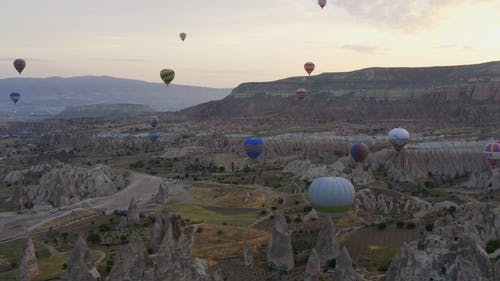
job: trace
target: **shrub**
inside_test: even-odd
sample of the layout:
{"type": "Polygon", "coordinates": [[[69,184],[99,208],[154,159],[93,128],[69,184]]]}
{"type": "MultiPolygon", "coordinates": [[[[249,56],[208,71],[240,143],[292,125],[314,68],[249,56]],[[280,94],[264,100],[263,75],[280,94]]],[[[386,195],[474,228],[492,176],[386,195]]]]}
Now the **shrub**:
{"type": "Polygon", "coordinates": [[[387,226],[385,222],[380,222],[377,226],[378,229],[380,230],[384,230],[386,227],[387,226]]]}
{"type": "Polygon", "coordinates": [[[332,269],[334,269],[336,266],[336,259],[331,259],[328,263],[328,267],[332,269]]]}
{"type": "Polygon", "coordinates": [[[396,223],[398,229],[399,228],[403,228],[405,224],[405,223],[401,221],[399,221],[396,223]]]}
{"type": "Polygon", "coordinates": [[[303,210],[305,214],[306,213],[307,213],[311,211],[312,210],[312,206],[310,205],[306,206],[305,206],[303,210]]]}
{"type": "Polygon", "coordinates": [[[407,222],[406,224],[406,228],[409,229],[414,229],[416,226],[417,225],[413,222],[407,222]]]}
{"type": "Polygon", "coordinates": [[[91,230],[88,234],[87,241],[92,243],[99,244],[101,242],[101,238],[100,235],[92,231],[91,230]]]}
{"type": "Polygon", "coordinates": [[[222,230],[218,230],[217,233],[218,235],[222,235],[224,232],[222,230]]]}
{"type": "Polygon", "coordinates": [[[485,249],[487,253],[491,253],[495,252],[499,247],[500,249],[500,240],[489,240],[486,245],[486,247],[485,249]]]}
{"type": "Polygon", "coordinates": [[[261,216],[263,216],[267,214],[267,211],[265,210],[261,210],[259,214],[261,216]]]}
{"type": "Polygon", "coordinates": [[[434,224],[433,223],[429,223],[425,225],[425,227],[426,231],[431,232],[433,231],[434,224]]]}
{"type": "Polygon", "coordinates": [[[99,229],[99,232],[107,232],[111,231],[111,227],[107,224],[101,224],[98,229],[99,229]]]}
{"type": "Polygon", "coordinates": [[[283,198],[279,198],[278,201],[279,204],[283,204],[284,203],[284,199],[283,198]]]}
{"type": "Polygon", "coordinates": [[[65,263],[62,265],[62,269],[65,270],[66,270],[68,266],[67,263],[65,263]]]}

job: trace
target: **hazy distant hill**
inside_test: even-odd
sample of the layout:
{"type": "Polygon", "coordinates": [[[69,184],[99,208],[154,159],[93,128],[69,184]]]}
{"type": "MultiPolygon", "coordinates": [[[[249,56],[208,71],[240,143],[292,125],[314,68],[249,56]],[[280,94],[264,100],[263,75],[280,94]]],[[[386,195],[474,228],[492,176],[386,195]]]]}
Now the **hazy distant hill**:
{"type": "Polygon", "coordinates": [[[104,103],[146,104],[158,111],[174,111],[208,101],[221,99],[229,94],[230,90],[190,86],[173,85],[167,86],[162,83],[151,83],[142,81],[107,77],[83,76],[85,77],[63,78],[58,77],[44,78],[18,78],[0,79],[0,92],[3,96],[0,105],[0,114],[4,114],[12,111],[12,104],[9,98],[9,94],[16,91],[21,93],[22,97],[17,107],[18,114],[56,114],[69,106],[104,103]]]}
{"type": "Polygon", "coordinates": [[[500,118],[500,61],[481,64],[458,66],[406,68],[369,68],[350,72],[336,73],[326,73],[309,77],[294,77],[271,82],[257,83],[244,83],[235,88],[229,96],[219,101],[210,102],[182,110],[182,113],[195,118],[217,118],[273,116],[294,119],[318,119],[356,121],[390,119],[421,119],[464,122],[474,124],[485,122],[498,122],[500,118]],[[296,88],[307,88],[309,95],[303,103],[295,97],[296,88]]]}
{"type": "Polygon", "coordinates": [[[70,106],[57,115],[57,118],[66,119],[89,119],[112,120],[121,120],[138,116],[145,116],[149,117],[149,115],[154,114],[154,110],[149,106],[145,105],[131,104],[94,104],[92,105],[70,106]]]}

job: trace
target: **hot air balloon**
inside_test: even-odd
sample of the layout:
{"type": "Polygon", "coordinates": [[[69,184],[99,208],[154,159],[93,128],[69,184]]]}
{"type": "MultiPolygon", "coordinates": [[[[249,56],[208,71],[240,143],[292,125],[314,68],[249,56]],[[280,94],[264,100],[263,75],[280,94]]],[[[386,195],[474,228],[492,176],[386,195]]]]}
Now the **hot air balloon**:
{"type": "Polygon", "coordinates": [[[154,128],[158,125],[159,121],[159,118],[156,116],[151,116],[150,120],[149,121],[152,127],[154,128]]]}
{"type": "Polygon", "coordinates": [[[19,73],[20,75],[21,73],[25,68],[26,66],[26,61],[23,59],[16,59],[13,64],[15,68],[19,73]]]}
{"type": "Polygon", "coordinates": [[[326,5],[327,4],[327,0],[318,0],[318,2],[319,6],[323,9],[326,5]]]}
{"type": "Polygon", "coordinates": [[[307,62],[306,64],[305,62],[304,68],[308,74],[309,75],[313,72],[315,68],[315,64],[311,62],[307,62]]]}
{"type": "Polygon", "coordinates": [[[18,104],[16,103],[20,100],[21,96],[20,93],[14,92],[10,94],[10,99],[15,103],[13,104],[18,104]]]}
{"type": "Polygon", "coordinates": [[[392,129],[389,133],[389,142],[391,143],[395,150],[399,152],[408,142],[410,137],[409,133],[406,129],[400,128],[394,128],[396,129],[392,129]]]}
{"type": "Polygon", "coordinates": [[[296,95],[299,100],[304,100],[308,94],[307,90],[303,88],[300,88],[296,90],[296,95]]]}
{"type": "Polygon", "coordinates": [[[161,69],[160,76],[161,78],[167,85],[168,86],[174,78],[175,76],[175,72],[173,70],[169,69],[163,69],[162,71],[161,69]]]}
{"type": "Polygon", "coordinates": [[[353,144],[351,147],[350,152],[353,159],[357,162],[363,162],[366,158],[369,153],[369,149],[367,145],[363,143],[359,143],[361,144],[353,144]]]}
{"type": "Polygon", "coordinates": [[[308,197],[314,209],[320,213],[333,214],[340,214],[349,210],[353,204],[355,197],[355,190],[353,184],[347,179],[340,177],[322,177],[314,180],[311,184],[308,191],[308,197]]]}
{"type": "Polygon", "coordinates": [[[489,143],[485,148],[483,152],[483,154],[488,161],[490,162],[493,167],[496,167],[497,164],[500,163],[500,143],[489,143]]]}
{"type": "Polygon", "coordinates": [[[180,35],[179,35],[182,41],[184,41],[186,39],[187,35],[187,34],[183,32],[184,33],[180,33],[180,35]]]}
{"type": "Polygon", "coordinates": [[[154,131],[152,131],[149,133],[149,137],[152,142],[156,142],[156,141],[159,137],[159,136],[158,132],[154,131]]]}
{"type": "Polygon", "coordinates": [[[264,141],[258,138],[248,138],[244,143],[244,148],[249,158],[255,159],[259,157],[263,151],[264,149],[264,141]]]}

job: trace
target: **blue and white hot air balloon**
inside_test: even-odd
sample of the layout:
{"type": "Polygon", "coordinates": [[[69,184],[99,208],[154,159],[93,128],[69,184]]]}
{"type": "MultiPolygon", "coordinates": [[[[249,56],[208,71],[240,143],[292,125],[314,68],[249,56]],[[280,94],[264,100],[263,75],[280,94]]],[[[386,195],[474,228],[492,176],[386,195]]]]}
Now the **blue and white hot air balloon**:
{"type": "Polygon", "coordinates": [[[159,133],[155,131],[153,131],[149,133],[149,137],[152,142],[156,142],[156,141],[159,137],[159,133]]]}
{"type": "Polygon", "coordinates": [[[313,207],[317,212],[329,214],[341,214],[351,209],[355,198],[355,190],[353,184],[347,179],[340,177],[322,177],[314,180],[311,184],[308,191],[308,198],[313,207]]]}
{"type": "Polygon", "coordinates": [[[154,128],[156,128],[156,127],[159,123],[159,118],[156,116],[151,116],[149,121],[151,126],[154,128]]]}
{"type": "Polygon", "coordinates": [[[396,129],[392,129],[389,133],[389,141],[397,152],[401,151],[408,142],[410,137],[409,133],[406,129],[400,128],[394,128],[396,129]]]}

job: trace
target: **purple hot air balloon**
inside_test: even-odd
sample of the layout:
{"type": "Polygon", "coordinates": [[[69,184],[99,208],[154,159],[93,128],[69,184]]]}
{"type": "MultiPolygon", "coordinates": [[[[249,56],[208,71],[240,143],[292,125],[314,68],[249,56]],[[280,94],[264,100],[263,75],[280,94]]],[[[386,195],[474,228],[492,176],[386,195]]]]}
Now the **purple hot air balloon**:
{"type": "Polygon", "coordinates": [[[353,144],[351,147],[350,152],[353,159],[357,162],[363,162],[366,158],[369,153],[369,149],[367,145],[363,143],[359,143],[361,144],[353,144]]]}
{"type": "Polygon", "coordinates": [[[26,66],[26,61],[23,59],[16,59],[13,64],[15,68],[19,73],[20,75],[21,73],[25,68],[26,66]]]}
{"type": "Polygon", "coordinates": [[[318,0],[318,2],[319,6],[323,9],[326,5],[327,4],[327,0],[318,0]]]}

